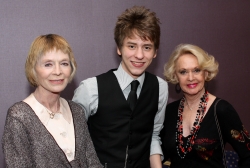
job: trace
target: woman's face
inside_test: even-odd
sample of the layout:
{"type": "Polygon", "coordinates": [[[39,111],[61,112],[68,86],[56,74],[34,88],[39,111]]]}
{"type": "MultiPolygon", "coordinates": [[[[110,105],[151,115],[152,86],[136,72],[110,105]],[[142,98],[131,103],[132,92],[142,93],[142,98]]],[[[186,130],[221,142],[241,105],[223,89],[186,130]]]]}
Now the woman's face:
{"type": "Polygon", "coordinates": [[[181,88],[184,93],[184,94],[191,95],[195,95],[199,93],[204,87],[205,79],[207,74],[208,73],[203,70],[200,69],[197,58],[194,55],[190,54],[185,54],[181,56],[180,56],[177,61],[176,64],[176,71],[175,73],[178,80],[181,88]]]}
{"type": "Polygon", "coordinates": [[[36,77],[38,78],[36,78],[38,85],[38,89],[44,92],[59,93],[64,90],[67,85],[68,84],[72,69],[71,68],[69,57],[68,55],[59,50],[58,51],[54,50],[51,50],[39,59],[35,67],[36,77]]]}

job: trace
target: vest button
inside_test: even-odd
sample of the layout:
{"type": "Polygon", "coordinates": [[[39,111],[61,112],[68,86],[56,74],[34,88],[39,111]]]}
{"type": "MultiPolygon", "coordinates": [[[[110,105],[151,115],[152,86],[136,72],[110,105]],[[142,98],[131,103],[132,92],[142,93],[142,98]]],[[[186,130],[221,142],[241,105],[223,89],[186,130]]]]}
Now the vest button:
{"type": "Polygon", "coordinates": [[[132,131],[129,131],[130,136],[132,133],[132,131]]]}

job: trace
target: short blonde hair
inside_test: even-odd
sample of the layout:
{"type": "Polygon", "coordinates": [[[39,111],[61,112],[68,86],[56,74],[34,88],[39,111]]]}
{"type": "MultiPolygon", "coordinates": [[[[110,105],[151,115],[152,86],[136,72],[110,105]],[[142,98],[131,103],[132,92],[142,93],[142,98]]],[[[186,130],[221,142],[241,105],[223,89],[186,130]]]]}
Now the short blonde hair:
{"type": "Polygon", "coordinates": [[[218,72],[218,68],[219,64],[218,63],[212,55],[210,55],[204,51],[204,50],[197,46],[190,44],[179,44],[172,53],[167,63],[165,64],[164,69],[164,75],[167,81],[177,85],[178,81],[175,74],[176,72],[176,64],[179,57],[185,54],[191,54],[195,56],[197,58],[199,66],[200,66],[201,70],[204,70],[208,72],[208,74],[205,80],[208,81],[212,80],[217,74],[218,72]]]}
{"type": "Polygon", "coordinates": [[[71,74],[69,79],[69,83],[73,78],[76,72],[77,65],[71,48],[67,41],[62,37],[58,35],[54,34],[46,34],[48,35],[43,35],[39,36],[35,39],[31,45],[28,56],[26,60],[25,67],[25,71],[27,79],[32,86],[36,87],[39,85],[36,80],[36,76],[35,67],[38,60],[48,52],[55,49],[58,50],[62,51],[63,53],[68,55],[70,60],[70,64],[72,69],[71,74]]]}

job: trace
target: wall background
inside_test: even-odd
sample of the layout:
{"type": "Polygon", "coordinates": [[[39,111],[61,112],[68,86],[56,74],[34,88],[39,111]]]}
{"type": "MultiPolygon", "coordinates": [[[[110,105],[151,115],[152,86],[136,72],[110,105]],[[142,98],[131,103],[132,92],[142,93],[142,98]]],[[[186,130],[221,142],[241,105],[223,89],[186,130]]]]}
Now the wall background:
{"type": "MultiPolygon", "coordinates": [[[[113,31],[117,17],[126,9],[135,5],[145,6],[156,12],[161,21],[161,28],[162,32],[160,48],[157,57],[148,70],[162,77],[164,63],[165,63],[175,46],[181,43],[190,43],[198,45],[214,56],[220,64],[220,71],[215,80],[209,82],[208,89],[211,93],[227,100],[232,104],[238,112],[246,128],[250,131],[250,101],[249,97],[250,93],[250,81],[249,77],[250,69],[250,48],[249,44],[250,40],[250,1],[246,0],[211,1],[207,0],[201,1],[192,0],[186,1],[156,0],[158,1],[146,0],[136,0],[132,1],[112,0],[101,1],[95,0],[75,0],[71,1],[61,0],[46,0],[40,1],[26,0],[20,1],[16,0],[8,1],[0,0],[0,75],[1,79],[0,86],[0,139],[2,136],[7,110],[12,104],[25,98],[34,90],[29,85],[26,79],[24,71],[24,66],[27,54],[32,41],[39,35],[43,34],[54,33],[58,34],[66,38],[71,45],[75,55],[78,66],[77,74],[73,82],[67,87],[62,96],[69,99],[73,97],[73,92],[81,80],[100,74],[118,66],[120,59],[116,53],[116,47],[113,38],[113,31]]],[[[169,91],[170,93],[169,102],[177,99],[182,96],[175,94],[174,86],[170,84],[169,91]]],[[[2,150],[0,150],[0,168],[5,167],[2,150]]]]}

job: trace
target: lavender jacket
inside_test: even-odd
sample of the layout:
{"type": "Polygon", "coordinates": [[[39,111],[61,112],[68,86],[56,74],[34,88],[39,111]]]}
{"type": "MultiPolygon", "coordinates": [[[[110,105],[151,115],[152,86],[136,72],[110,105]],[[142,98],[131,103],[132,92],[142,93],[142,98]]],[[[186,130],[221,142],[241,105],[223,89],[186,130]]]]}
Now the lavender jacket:
{"type": "Polygon", "coordinates": [[[62,150],[55,141],[53,137],[38,118],[35,113],[29,105],[24,102],[19,102],[15,104],[9,108],[6,120],[2,142],[7,167],[12,168],[81,168],[103,168],[98,159],[91,139],[89,134],[84,112],[82,108],[77,104],[69,100],[68,102],[71,109],[74,124],[75,136],[75,159],[69,163],[66,156],[62,150]]]}

